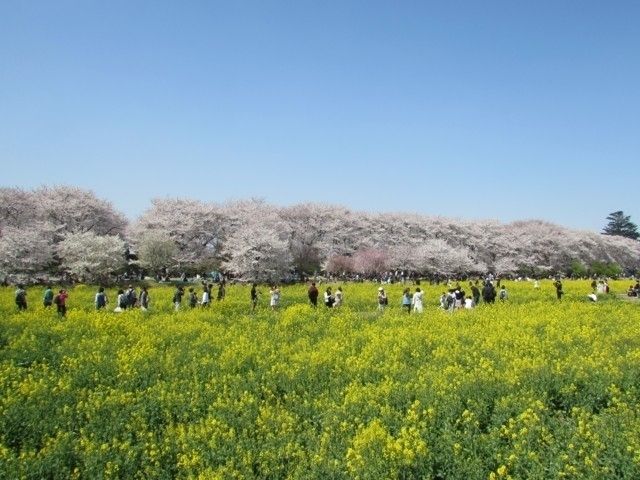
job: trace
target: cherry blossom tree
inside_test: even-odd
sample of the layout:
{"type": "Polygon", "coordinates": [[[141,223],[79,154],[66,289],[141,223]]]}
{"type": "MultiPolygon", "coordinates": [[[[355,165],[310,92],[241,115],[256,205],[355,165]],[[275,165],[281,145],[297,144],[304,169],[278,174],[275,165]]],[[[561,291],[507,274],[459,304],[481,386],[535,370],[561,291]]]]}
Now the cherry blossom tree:
{"type": "Polygon", "coordinates": [[[35,208],[35,204],[32,193],[18,188],[6,188],[0,188],[0,234],[2,234],[3,229],[7,227],[21,227],[25,225],[32,224],[36,219],[34,216],[35,208]]]}
{"type": "Polygon", "coordinates": [[[92,232],[69,233],[57,246],[57,252],[62,261],[64,271],[76,279],[87,282],[108,281],[110,274],[116,273],[126,265],[125,254],[126,243],[119,237],[114,235],[97,235],[92,232]]]}
{"type": "Polygon", "coordinates": [[[236,230],[227,241],[228,259],[223,264],[225,269],[235,275],[251,281],[265,281],[278,282],[289,274],[293,266],[293,261],[286,238],[275,229],[260,222],[247,222],[236,230]]]}
{"type": "Polygon", "coordinates": [[[0,238],[0,274],[6,282],[9,278],[21,282],[28,282],[38,278],[46,278],[55,260],[53,242],[55,229],[51,224],[39,222],[19,227],[5,227],[0,238]]]}
{"type": "Polygon", "coordinates": [[[124,235],[127,222],[126,218],[119,212],[115,210],[110,202],[98,198],[93,192],[75,187],[65,186],[39,188],[32,193],[32,200],[34,207],[33,215],[37,219],[47,222],[56,226],[59,234],[92,232],[97,235],[124,235]]]}
{"type": "Polygon", "coordinates": [[[344,255],[331,255],[327,260],[323,269],[328,273],[332,275],[344,276],[354,272],[354,262],[352,257],[344,255]]]}
{"type": "Polygon", "coordinates": [[[356,251],[353,257],[353,270],[367,277],[375,277],[387,271],[389,267],[389,255],[385,250],[372,248],[356,251]]]}
{"type": "Polygon", "coordinates": [[[210,270],[218,266],[220,260],[219,255],[227,226],[227,222],[219,206],[198,201],[181,199],[154,199],[150,209],[143,213],[131,230],[131,236],[135,248],[139,249],[138,245],[151,233],[155,233],[156,238],[163,235],[171,240],[175,248],[175,252],[172,257],[178,270],[192,273],[202,273],[210,270]]]}
{"type": "Polygon", "coordinates": [[[166,269],[173,269],[176,265],[176,245],[166,232],[159,230],[150,230],[142,233],[138,239],[136,250],[138,261],[141,267],[157,274],[161,273],[166,269]]]}

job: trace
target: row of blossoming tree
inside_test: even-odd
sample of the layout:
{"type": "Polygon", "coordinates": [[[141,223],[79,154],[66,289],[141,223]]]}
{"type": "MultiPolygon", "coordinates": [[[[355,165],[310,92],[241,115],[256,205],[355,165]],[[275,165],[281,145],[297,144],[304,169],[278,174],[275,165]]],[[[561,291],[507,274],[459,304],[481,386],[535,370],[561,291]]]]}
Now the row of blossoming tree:
{"type": "Polygon", "coordinates": [[[309,203],[287,207],[277,207],[256,199],[220,204],[187,199],[156,198],[140,217],[130,222],[108,202],[89,191],[74,187],[41,187],[31,191],[15,188],[0,188],[0,274],[4,280],[25,281],[63,276],[87,282],[107,282],[127,270],[137,269],[149,275],[202,273],[218,270],[238,278],[261,281],[282,279],[294,273],[303,274],[357,275],[363,278],[379,276],[388,271],[401,271],[429,277],[457,277],[491,272],[500,276],[524,275],[535,276],[563,273],[596,273],[596,266],[606,266],[613,272],[634,273],[640,269],[640,242],[621,237],[569,229],[539,220],[519,221],[505,224],[495,221],[471,221],[404,213],[362,213],[339,206],[309,203]]]}

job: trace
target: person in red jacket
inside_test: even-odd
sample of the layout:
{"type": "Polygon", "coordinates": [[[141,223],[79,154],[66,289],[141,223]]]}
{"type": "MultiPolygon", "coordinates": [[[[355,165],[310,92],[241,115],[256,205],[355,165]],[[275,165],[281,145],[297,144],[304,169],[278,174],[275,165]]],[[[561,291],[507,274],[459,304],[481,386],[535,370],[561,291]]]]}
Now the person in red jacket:
{"type": "Polygon", "coordinates": [[[60,317],[65,317],[67,309],[66,308],[66,301],[68,297],[68,293],[64,289],[60,289],[58,294],[54,297],[53,301],[57,308],[57,312],[60,317]]]}

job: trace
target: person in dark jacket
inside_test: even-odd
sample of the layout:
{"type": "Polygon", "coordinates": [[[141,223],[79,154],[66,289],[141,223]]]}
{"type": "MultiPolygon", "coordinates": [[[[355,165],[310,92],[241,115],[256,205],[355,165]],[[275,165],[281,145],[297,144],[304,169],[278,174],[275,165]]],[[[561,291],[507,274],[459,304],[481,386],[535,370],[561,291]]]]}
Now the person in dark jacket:
{"type": "Polygon", "coordinates": [[[312,282],[308,290],[308,297],[310,302],[312,306],[317,307],[317,301],[319,293],[319,292],[316,286],[315,282],[312,282]]]}
{"type": "Polygon", "coordinates": [[[487,281],[484,286],[482,291],[482,295],[483,299],[486,303],[491,304],[495,302],[496,295],[496,291],[494,286],[493,285],[490,281],[487,281]]]}
{"type": "Polygon", "coordinates": [[[481,295],[480,292],[479,288],[474,284],[470,284],[470,286],[472,294],[473,301],[476,306],[479,304],[481,295]]]}
{"type": "Polygon", "coordinates": [[[27,298],[26,300],[27,295],[26,291],[23,285],[18,285],[15,294],[15,302],[17,307],[19,311],[27,310],[27,298]]]}

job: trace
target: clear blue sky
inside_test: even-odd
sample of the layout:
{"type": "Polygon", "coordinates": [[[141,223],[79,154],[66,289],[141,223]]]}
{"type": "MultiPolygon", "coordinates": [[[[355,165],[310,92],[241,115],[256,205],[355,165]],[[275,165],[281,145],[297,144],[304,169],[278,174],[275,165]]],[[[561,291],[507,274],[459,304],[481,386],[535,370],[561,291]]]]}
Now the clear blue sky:
{"type": "Polygon", "coordinates": [[[640,2],[564,1],[361,1],[254,1],[39,1],[5,0],[0,3],[0,185],[29,187],[60,182],[90,188],[132,217],[144,211],[152,197],[175,196],[220,201],[258,196],[281,206],[308,201],[335,203],[366,211],[406,211],[466,218],[518,219],[541,218],[572,227],[601,230],[608,212],[621,209],[640,224],[640,2]]]}

